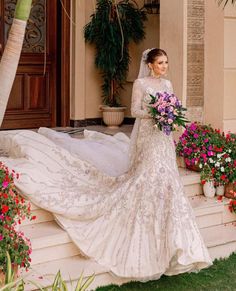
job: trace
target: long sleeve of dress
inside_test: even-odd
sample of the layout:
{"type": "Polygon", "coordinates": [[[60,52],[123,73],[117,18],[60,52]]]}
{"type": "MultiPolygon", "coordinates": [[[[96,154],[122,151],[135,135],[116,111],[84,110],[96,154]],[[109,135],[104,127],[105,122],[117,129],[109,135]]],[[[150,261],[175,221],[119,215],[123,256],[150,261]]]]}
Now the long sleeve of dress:
{"type": "Polygon", "coordinates": [[[144,92],[142,86],[142,85],[139,79],[138,79],[134,81],[132,93],[131,111],[131,115],[136,118],[151,118],[146,109],[144,109],[142,105],[143,103],[144,92]]]}
{"type": "Polygon", "coordinates": [[[168,80],[166,80],[166,85],[168,93],[173,93],[173,88],[172,83],[168,80]]]}

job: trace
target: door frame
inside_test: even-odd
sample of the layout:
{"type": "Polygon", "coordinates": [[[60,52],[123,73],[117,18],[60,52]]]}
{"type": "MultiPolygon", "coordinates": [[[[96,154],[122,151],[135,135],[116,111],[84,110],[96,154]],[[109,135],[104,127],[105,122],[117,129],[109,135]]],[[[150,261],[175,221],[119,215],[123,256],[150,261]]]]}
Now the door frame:
{"type": "Polygon", "coordinates": [[[60,99],[60,108],[56,108],[60,110],[60,122],[59,126],[69,126],[70,122],[70,57],[71,39],[70,35],[71,27],[71,0],[62,0],[63,6],[65,6],[61,8],[61,32],[60,30],[61,36],[61,64],[59,69],[61,74],[61,79],[60,92],[61,90],[60,99]],[[65,13],[64,8],[66,11],[65,13]]]}

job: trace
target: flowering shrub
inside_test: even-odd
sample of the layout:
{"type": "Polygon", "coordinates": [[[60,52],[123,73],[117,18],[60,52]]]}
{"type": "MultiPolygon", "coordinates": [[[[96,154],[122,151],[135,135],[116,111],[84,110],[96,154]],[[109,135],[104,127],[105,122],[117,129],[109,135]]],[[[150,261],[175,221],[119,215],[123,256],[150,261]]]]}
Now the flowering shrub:
{"type": "Polygon", "coordinates": [[[165,134],[170,135],[171,131],[175,131],[178,126],[184,126],[185,128],[185,124],[189,121],[185,118],[184,113],[185,110],[186,112],[186,108],[185,108],[181,105],[181,101],[173,94],[170,94],[166,92],[162,93],[159,92],[154,96],[150,94],[151,99],[148,105],[148,107],[157,127],[165,133],[165,134]]]}
{"type": "Polygon", "coordinates": [[[28,268],[30,264],[30,260],[31,246],[30,241],[26,238],[22,232],[16,230],[16,226],[21,223],[24,218],[35,219],[35,217],[31,215],[30,210],[30,204],[25,202],[23,198],[19,196],[13,180],[14,178],[18,179],[19,175],[13,171],[11,173],[8,169],[1,161],[0,163],[0,270],[6,271],[6,252],[8,252],[10,256],[11,260],[13,264],[21,267],[28,268]]]}
{"type": "Polygon", "coordinates": [[[230,212],[232,212],[236,213],[236,199],[230,199],[229,204],[229,208],[230,212]]]}
{"type": "Polygon", "coordinates": [[[231,134],[227,134],[226,136],[218,130],[213,129],[210,125],[203,125],[195,122],[191,124],[186,126],[186,129],[180,138],[178,144],[177,142],[176,151],[178,155],[184,157],[185,162],[187,166],[197,165],[201,170],[206,163],[210,166],[214,180],[216,185],[225,184],[231,182],[236,181],[236,154],[235,135],[231,134]]]}

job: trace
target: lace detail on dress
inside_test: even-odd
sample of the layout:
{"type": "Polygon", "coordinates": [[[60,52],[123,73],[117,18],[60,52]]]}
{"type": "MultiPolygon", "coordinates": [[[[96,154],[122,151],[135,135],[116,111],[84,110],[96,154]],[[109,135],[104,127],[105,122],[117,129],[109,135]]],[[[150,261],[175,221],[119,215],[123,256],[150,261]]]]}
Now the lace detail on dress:
{"type": "Polygon", "coordinates": [[[3,157],[2,161],[21,174],[20,179],[16,181],[17,187],[33,202],[41,207],[53,212],[56,218],[65,229],[83,254],[109,269],[115,275],[133,280],[143,280],[158,279],[162,274],[171,275],[207,267],[212,263],[200,234],[191,208],[184,194],[184,189],[177,169],[175,150],[172,135],[168,136],[153,127],[153,120],[148,117],[142,102],[149,90],[171,90],[168,82],[162,79],[158,80],[149,77],[137,81],[133,91],[132,106],[132,112],[137,118],[131,138],[131,152],[132,160],[130,169],[118,177],[110,177],[103,173],[86,161],[72,154],[68,151],[40,134],[30,131],[0,132],[0,147],[4,150],[9,147],[9,155],[14,155],[14,158],[3,157]]]}

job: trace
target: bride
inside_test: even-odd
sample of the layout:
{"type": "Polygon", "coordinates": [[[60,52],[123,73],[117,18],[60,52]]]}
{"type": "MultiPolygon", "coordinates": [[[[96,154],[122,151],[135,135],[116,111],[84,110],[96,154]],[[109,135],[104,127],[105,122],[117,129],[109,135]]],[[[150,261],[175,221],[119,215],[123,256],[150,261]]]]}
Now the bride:
{"type": "Polygon", "coordinates": [[[132,114],[136,119],[130,140],[122,134],[112,137],[99,133],[85,132],[86,138],[81,140],[76,140],[67,136],[55,133],[49,129],[40,129],[38,134],[32,131],[0,131],[0,149],[6,154],[1,159],[7,166],[20,174],[20,178],[15,182],[20,191],[35,204],[54,213],[56,220],[68,233],[83,254],[109,269],[111,273],[117,276],[142,281],[160,278],[161,274],[170,275],[199,270],[211,265],[211,260],[198,229],[193,212],[184,194],[184,189],[180,178],[176,161],[175,149],[172,137],[153,127],[153,121],[150,117],[145,106],[144,100],[148,93],[162,91],[172,92],[171,82],[162,78],[168,67],[168,58],[166,52],[157,48],[144,51],[142,58],[139,77],[134,83],[132,97],[132,114]],[[109,169],[113,166],[113,172],[109,175],[109,169]]]}

